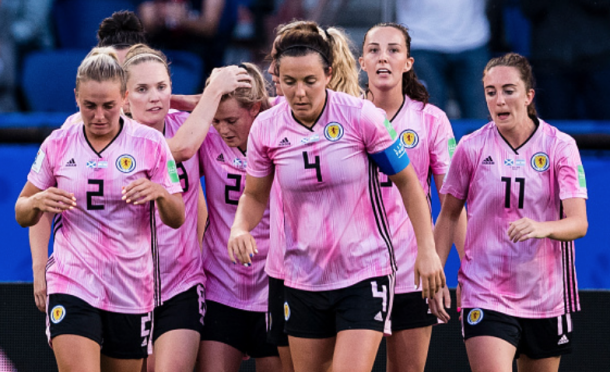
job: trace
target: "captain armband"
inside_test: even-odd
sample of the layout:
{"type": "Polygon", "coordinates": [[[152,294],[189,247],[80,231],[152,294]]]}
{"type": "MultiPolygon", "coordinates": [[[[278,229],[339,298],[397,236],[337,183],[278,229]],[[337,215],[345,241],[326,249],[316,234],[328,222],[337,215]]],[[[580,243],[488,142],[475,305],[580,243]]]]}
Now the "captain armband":
{"type": "Polygon", "coordinates": [[[410,160],[399,137],[393,144],[384,151],[370,155],[382,172],[388,175],[393,175],[403,170],[410,164],[410,160]]]}

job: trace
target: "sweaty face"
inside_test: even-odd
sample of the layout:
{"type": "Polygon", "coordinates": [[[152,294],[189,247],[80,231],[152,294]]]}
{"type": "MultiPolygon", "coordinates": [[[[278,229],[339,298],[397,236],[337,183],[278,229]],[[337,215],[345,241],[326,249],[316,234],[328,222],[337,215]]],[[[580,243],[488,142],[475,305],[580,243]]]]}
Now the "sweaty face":
{"type": "Polygon", "coordinates": [[[233,147],[239,147],[242,151],[246,151],[248,137],[251,126],[258,112],[257,108],[248,109],[241,107],[238,101],[233,98],[228,98],[220,103],[212,123],[213,126],[228,146],[233,147]]]}
{"type": "Polygon", "coordinates": [[[165,117],[169,111],[171,94],[171,84],[169,76],[165,67],[162,63],[153,61],[146,61],[129,67],[129,77],[127,83],[127,89],[129,93],[128,99],[132,116],[137,121],[143,124],[162,130],[165,117]]]}
{"type": "Polygon", "coordinates": [[[403,73],[409,71],[412,67],[414,59],[407,56],[407,49],[405,37],[403,33],[397,29],[392,27],[378,27],[369,31],[365,40],[363,50],[363,55],[359,59],[362,70],[367,72],[369,83],[369,87],[373,89],[388,90],[400,86],[403,73]]]}
{"type": "Polygon", "coordinates": [[[510,129],[524,122],[528,119],[527,112],[527,108],[534,96],[534,89],[527,90],[523,81],[517,68],[505,66],[496,66],[487,71],[483,79],[486,100],[489,112],[494,122],[500,127],[504,127],[510,129]]]}
{"type": "Polygon", "coordinates": [[[332,75],[325,73],[321,57],[318,53],[313,52],[304,56],[296,57],[291,57],[287,56],[281,57],[280,64],[279,75],[281,88],[289,104],[296,119],[306,126],[312,126],[324,107],[326,95],[325,90],[327,85],[330,81],[332,75]]]}
{"type": "Polygon", "coordinates": [[[121,108],[124,102],[125,98],[121,93],[121,83],[117,80],[112,80],[100,82],[89,80],[80,83],[78,92],[75,92],[76,101],[80,109],[81,116],[84,122],[86,132],[88,137],[99,139],[112,139],[118,133],[121,108]]]}

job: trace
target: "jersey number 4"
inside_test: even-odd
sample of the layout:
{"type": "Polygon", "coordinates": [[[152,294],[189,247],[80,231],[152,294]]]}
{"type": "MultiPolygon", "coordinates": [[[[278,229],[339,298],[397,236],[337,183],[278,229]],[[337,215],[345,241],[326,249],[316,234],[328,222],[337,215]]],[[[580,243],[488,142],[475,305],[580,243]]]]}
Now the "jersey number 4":
{"type": "MultiPolygon", "coordinates": [[[[511,208],[511,177],[501,177],[501,181],[506,183],[505,188],[505,208],[511,208]]],[[[525,178],[515,178],[515,180],[519,185],[519,189],[518,208],[523,209],[524,204],[524,200],[525,178]]]]}
{"type": "Polygon", "coordinates": [[[309,158],[307,152],[303,151],[302,154],[304,162],[304,169],[315,169],[316,171],[317,182],[322,182],[322,178],[320,164],[320,159],[319,155],[314,157],[314,162],[310,164],[309,158]]]}

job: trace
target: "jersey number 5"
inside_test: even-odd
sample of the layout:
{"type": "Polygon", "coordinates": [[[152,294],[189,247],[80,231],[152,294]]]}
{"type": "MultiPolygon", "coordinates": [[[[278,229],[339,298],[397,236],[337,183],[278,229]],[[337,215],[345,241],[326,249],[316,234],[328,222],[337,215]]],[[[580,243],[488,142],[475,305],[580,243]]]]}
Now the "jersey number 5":
{"type": "Polygon", "coordinates": [[[104,209],[104,205],[97,205],[93,204],[92,197],[97,196],[103,196],[104,192],[104,182],[103,180],[95,179],[89,179],[87,184],[94,185],[98,185],[98,190],[96,191],[89,191],[86,193],[87,201],[87,210],[102,210],[104,209]]]}
{"type": "MultiPolygon", "coordinates": [[[[501,181],[506,183],[505,192],[505,208],[511,208],[511,177],[501,177],[501,181]]],[[[515,180],[519,185],[519,191],[518,208],[523,210],[524,200],[525,178],[515,178],[515,180]]]]}

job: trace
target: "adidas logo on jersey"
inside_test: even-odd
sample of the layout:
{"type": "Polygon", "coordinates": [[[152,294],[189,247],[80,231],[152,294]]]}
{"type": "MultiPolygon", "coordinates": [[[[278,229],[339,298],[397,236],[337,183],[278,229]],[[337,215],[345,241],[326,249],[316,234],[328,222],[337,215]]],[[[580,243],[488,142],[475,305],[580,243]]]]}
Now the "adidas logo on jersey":
{"type": "Polygon", "coordinates": [[[381,311],[379,312],[375,315],[374,320],[379,321],[384,321],[383,316],[381,311]]]}
{"type": "Polygon", "coordinates": [[[290,146],[291,144],[289,140],[288,141],[287,137],[283,137],[285,138],[283,139],[279,142],[278,146],[284,147],[285,146],[290,146]]]}
{"type": "Polygon", "coordinates": [[[224,155],[222,153],[215,159],[220,162],[225,162],[224,155]]]}
{"type": "Polygon", "coordinates": [[[491,156],[489,156],[483,160],[482,164],[487,165],[491,165],[495,164],[491,156]]]}
{"type": "Polygon", "coordinates": [[[75,158],[70,159],[65,165],[67,167],[76,167],[77,165],[74,159],[75,158]]]}
{"type": "Polygon", "coordinates": [[[560,338],[560,339],[557,344],[557,345],[561,345],[565,344],[569,342],[569,340],[565,334],[560,338]]]}

